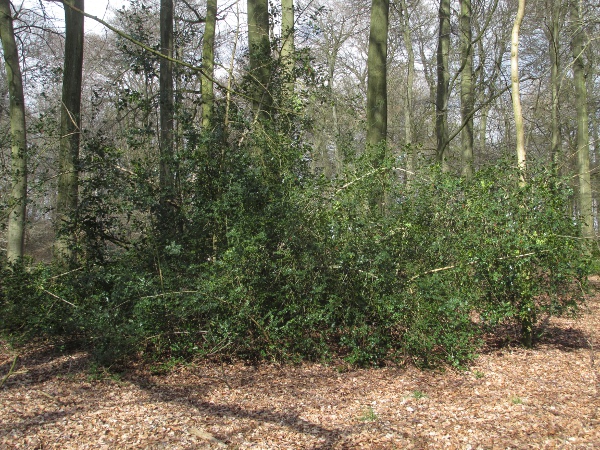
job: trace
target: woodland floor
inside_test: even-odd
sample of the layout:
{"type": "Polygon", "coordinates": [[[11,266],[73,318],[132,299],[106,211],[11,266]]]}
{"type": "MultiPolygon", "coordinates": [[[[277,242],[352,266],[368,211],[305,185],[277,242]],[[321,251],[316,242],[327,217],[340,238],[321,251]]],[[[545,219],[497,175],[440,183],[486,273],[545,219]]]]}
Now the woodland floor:
{"type": "MultiPolygon", "coordinates": [[[[600,448],[600,352],[593,347],[600,347],[600,295],[594,294],[578,319],[552,319],[540,344],[532,351],[513,346],[490,345],[467,371],[424,372],[411,367],[340,371],[316,363],[299,366],[262,365],[256,368],[239,363],[227,365],[203,364],[178,367],[166,375],[152,375],[147,368],[134,369],[119,377],[94,370],[86,354],[58,355],[46,347],[20,351],[15,370],[0,390],[0,449],[16,448],[99,449],[206,449],[211,448],[254,449],[346,449],[441,448],[474,449],[600,448]]],[[[8,373],[16,353],[0,342],[0,380],[8,373]]]]}

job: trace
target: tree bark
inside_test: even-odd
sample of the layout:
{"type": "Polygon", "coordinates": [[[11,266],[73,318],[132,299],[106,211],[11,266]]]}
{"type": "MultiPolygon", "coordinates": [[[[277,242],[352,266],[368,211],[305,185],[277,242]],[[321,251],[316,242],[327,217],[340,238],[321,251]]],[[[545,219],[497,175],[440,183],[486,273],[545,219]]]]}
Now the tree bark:
{"type": "Polygon", "coordinates": [[[84,29],[84,16],[77,10],[84,11],[84,0],[64,0],[66,33],[65,40],[65,55],[63,77],[61,117],[61,130],[59,154],[59,170],[57,208],[57,238],[55,244],[55,256],[62,265],[74,264],[75,260],[74,246],[76,238],[73,232],[66,232],[64,228],[76,213],[78,202],[79,174],[79,151],[81,132],[81,98],[83,63],[84,29]]]}
{"type": "Polygon", "coordinates": [[[367,63],[368,78],[367,93],[367,145],[373,146],[379,144],[387,139],[387,43],[389,20],[389,0],[372,0],[369,43],[367,63]]]}
{"type": "Polygon", "coordinates": [[[590,145],[589,138],[589,120],[587,102],[587,91],[584,59],[583,55],[585,48],[585,35],[581,10],[581,0],[572,0],[570,12],[573,28],[571,45],[573,58],[573,74],[576,99],[577,131],[576,138],[577,166],[579,186],[579,202],[580,214],[583,221],[582,233],[584,237],[590,238],[594,236],[594,230],[592,212],[592,196],[590,170],[589,149],[590,145]]]}
{"type": "Polygon", "coordinates": [[[272,99],[269,87],[271,72],[271,56],[269,34],[269,23],[268,0],[247,0],[248,28],[248,35],[250,68],[252,105],[255,116],[260,119],[265,119],[269,116],[272,103],[272,99]]]}
{"type": "Polygon", "coordinates": [[[407,64],[407,73],[406,96],[404,115],[405,129],[405,146],[408,153],[407,158],[407,173],[406,177],[407,181],[411,180],[415,171],[416,151],[412,146],[413,139],[412,135],[413,121],[414,93],[415,65],[415,57],[412,42],[412,35],[410,27],[410,18],[406,0],[401,0],[400,7],[400,12],[402,16],[403,39],[407,52],[408,57],[407,64]]]}
{"type": "Polygon", "coordinates": [[[11,169],[12,185],[10,197],[10,210],[8,220],[8,236],[7,257],[8,263],[15,263],[22,259],[24,252],[24,236],[26,216],[27,184],[27,157],[25,109],[22,76],[20,68],[20,62],[14,32],[10,0],[0,0],[0,38],[2,42],[9,93],[10,127],[11,139],[11,169]]]}
{"type": "Polygon", "coordinates": [[[520,96],[519,69],[518,63],[519,47],[519,35],[520,27],[522,23],[525,11],[525,0],[519,0],[517,13],[512,30],[511,41],[511,77],[512,99],[513,109],[516,131],[516,144],[517,162],[518,166],[521,171],[521,178],[520,183],[525,184],[526,156],[524,126],[520,96]]]}
{"type": "Polygon", "coordinates": [[[561,145],[561,140],[559,120],[559,91],[560,81],[559,77],[560,49],[559,35],[560,29],[560,8],[561,2],[557,0],[551,0],[551,23],[549,31],[549,48],[551,68],[551,157],[553,172],[558,175],[558,168],[560,163],[561,145]]]}
{"type": "MultiPolygon", "coordinates": [[[[160,90],[159,99],[160,109],[159,170],[160,205],[159,226],[163,234],[168,230],[173,230],[174,224],[174,200],[175,200],[173,167],[174,163],[174,102],[173,63],[167,58],[160,58],[159,69],[159,86],[160,90]]],[[[173,8],[173,0],[161,0],[160,9],[160,38],[161,54],[172,58],[174,53],[174,40],[173,25],[174,21],[173,8]]]]}
{"type": "Polygon", "coordinates": [[[295,45],[294,41],[295,35],[295,17],[293,0],[281,0],[282,13],[281,32],[282,37],[281,60],[283,66],[284,80],[284,98],[288,99],[293,95],[295,84],[294,74],[295,58],[295,45]]]}
{"type": "Polygon", "coordinates": [[[439,25],[437,55],[437,79],[436,102],[436,138],[437,144],[436,159],[441,165],[444,171],[448,171],[448,165],[446,157],[449,144],[448,117],[449,83],[450,78],[449,67],[450,33],[451,33],[450,20],[450,0],[440,0],[439,13],[439,25]]]}
{"type": "Polygon", "coordinates": [[[203,73],[201,77],[202,109],[202,126],[204,130],[211,130],[213,126],[214,94],[214,48],[216,28],[217,0],[208,0],[202,51],[202,63],[203,73]]]}
{"type": "Polygon", "coordinates": [[[460,48],[462,64],[461,83],[461,120],[464,126],[461,132],[462,160],[462,175],[469,178],[473,175],[473,145],[474,141],[473,118],[474,101],[473,78],[473,60],[471,20],[472,10],[471,0],[460,0],[460,48]]]}

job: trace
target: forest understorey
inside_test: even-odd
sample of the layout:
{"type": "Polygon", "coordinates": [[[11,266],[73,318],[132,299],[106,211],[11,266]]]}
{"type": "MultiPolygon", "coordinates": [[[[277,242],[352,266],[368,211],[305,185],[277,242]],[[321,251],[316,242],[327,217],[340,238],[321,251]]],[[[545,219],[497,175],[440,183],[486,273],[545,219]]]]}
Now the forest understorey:
{"type": "Polygon", "coordinates": [[[594,289],[577,318],[551,318],[537,346],[530,350],[511,344],[510,335],[491,338],[477,360],[465,371],[422,371],[410,366],[354,370],[342,365],[305,364],[300,366],[263,364],[256,366],[240,363],[200,363],[174,366],[162,371],[149,365],[138,365],[119,375],[96,367],[85,353],[58,354],[51,347],[37,346],[16,350],[3,343],[0,348],[0,427],[0,448],[63,449],[162,449],[228,448],[233,449],[371,449],[434,448],[481,449],[596,448],[600,446],[600,280],[593,280],[594,289]]]}

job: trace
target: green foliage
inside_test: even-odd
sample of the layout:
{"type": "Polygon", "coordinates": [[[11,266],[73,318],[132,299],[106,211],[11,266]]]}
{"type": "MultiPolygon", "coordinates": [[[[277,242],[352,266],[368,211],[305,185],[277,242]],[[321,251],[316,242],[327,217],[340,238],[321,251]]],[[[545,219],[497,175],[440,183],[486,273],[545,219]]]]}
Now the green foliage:
{"type": "Polygon", "coordinates": [[[530,344],[540,317],[571,311],[581,301],[579,285],[587,275],[588,262],[582,250],[578,223],[566,213],[571,190],[543,170],[534,171],[525,187],[518,187],[518,173],[506,164],[489,167],[467,180],[433,170],[408,184],[402,183],[384,149],[378,147],[356,159],[348,172],[332,183],[311,175],[306,166],[306,148],[277,130],[263,129],[247,136],[243,147],[232,147],[216,136],[200,135],[197,144],[180,153],[179,175],[184,181],[178,213],[183,229],[165,241],[158,226],[147,226],[159,199],[144,175],[126,174],[114,166],[120,155],[107,144],[89,147],[87,165],[94,168],[82,182],[82,205],[73,225],[79,227],[85,266],[64,275],[47,266],[3,269],[0,295],[1,333],[15,337],[47,336],[87,345],[100,365],[113,365],[135,354],[147,355],[158,370],[167,370],[171,362],[193,357],[234,356],[252,360],[343,360],[350,365],[379,365],[391,361],[412,361],[423,368],[445,363],[459,368],[475,357],[483,333],[502,323],[514,323],[522,327],[525,344],[530,344]]]}
{"type": "Polygon", "coordinates": [[[414,398],[418,400],[419,399],[426,398],[427,396],[424,392],[419,390],[415,390],[412,395],[414,398]]]}
{"type": "Polygon", "coordinates": [[[370,422],[377,421],[378,417],[373,408],[369,406],[369,407],[365,408],[365,409],[362,414],[359,418],[360,421],[366,422],[370,422]]]}

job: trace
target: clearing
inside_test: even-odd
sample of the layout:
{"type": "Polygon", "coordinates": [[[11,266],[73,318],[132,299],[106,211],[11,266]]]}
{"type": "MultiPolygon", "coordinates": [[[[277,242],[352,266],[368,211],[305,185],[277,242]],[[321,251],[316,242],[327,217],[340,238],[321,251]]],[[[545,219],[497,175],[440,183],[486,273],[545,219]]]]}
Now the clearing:
{"type": "MultiPolygon", "coordinates": [[[[176,367],[166,375],[152,375],[147,367],[135,369],[120,377],[95,370],[86,354],[58,355],[47,348],[34,348],[20,353],[13,372],[0,390],[0,448],[181,449],[223,448],[242,449],[354,449],[455,448],[459,449],[554,448],[600,448],[600,354],[593,349],[600,344],[600,295],[591,296],[578,319],[552,319],[540,344],[533,351],[513,346],[490,346],[466,372],[426,372],[410,367],[344,371],[314,363],[297,366],[226,364],[204,364],[176,367]]],[[[6,345],[0,343],[0,382],[9,371],[15,356],[6,345]]]]}

